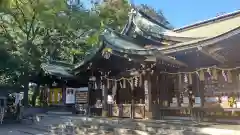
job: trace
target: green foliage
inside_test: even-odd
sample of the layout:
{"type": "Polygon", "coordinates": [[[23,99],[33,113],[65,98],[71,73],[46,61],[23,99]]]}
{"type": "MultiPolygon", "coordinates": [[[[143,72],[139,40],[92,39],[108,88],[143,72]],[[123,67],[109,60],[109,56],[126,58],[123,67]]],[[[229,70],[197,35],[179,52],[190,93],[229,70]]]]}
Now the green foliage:
{"type": "Polygon", "coordinates": [[[89,13],[82,7],[77,10],[72,9],[70,10],[65,0],[53,0],[49,1],[43,0],[12,0],[10,1],[1,1],[0,26],[0,49],[1,53],[0,58],[7,61],[1,61],[0,73],[3,78],[1,83],[22,83],[21,81],[27,81],[27,79],[19,79],[25,76],[27,76],[39,70],[41,63],[54,59],[60,60],[73,61],[73,55],[80,54],[88,48],[82,41],[80,38],[82,33],[91,27],[86,22],[80,21],[83,20],[93,21],[97,17],[89,18],[89,13]],[[10,82],[6,80],[11,80],[10,82]]]}
{"type": "Polygon", "coordinates": [[[138,6],[139,9],[148,14],[157,20],[162,24],[170,28],[171,29],[173,28],[166,18],[163,13],[163,11],[159,10],[158,11],[151,7],[151,6],[144,4],[142,4],[138,6]]]}
{"type": "Polygon", "coordinates": [[[99,13],[99,16],[102,21],[103,24],[114,29],[120,32],[126,23],[128,18],[128,14],[130,9],[130,6],[127,0],[105,0],[105,1],[96,5],[96,9],[99,13]]]}
{"type": "MultiPolygon", "coordinates": [[[[114,29],[118,31],[121,31],[127,21],[130,8],[127,0],[107,0],[100,2],[92,2],[92,8],[86,9],[81,2],[77,5],[68,6],[66,0],[1,0],[0,3],[0,78],[0,84],[22,84],[27,81],[26,77],[33,75],[40,69],[40,64],[43,62],[47,62],[53,60],[65,61],[72,64],[79,62],[84,55],[93,47],[99,43],[99,36],[106,26],[114,29]]],[[[145,6],[145,10],[148,8],[155,13],[155,10],[145,6]]]]}

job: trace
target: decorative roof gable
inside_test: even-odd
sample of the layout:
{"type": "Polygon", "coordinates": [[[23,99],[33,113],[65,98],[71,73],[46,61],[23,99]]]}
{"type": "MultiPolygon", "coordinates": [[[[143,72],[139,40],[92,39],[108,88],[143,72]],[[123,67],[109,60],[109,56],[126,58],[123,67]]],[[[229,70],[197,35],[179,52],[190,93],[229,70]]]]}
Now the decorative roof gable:
{"type": "Polygon", "coordinates": [[[173,30],[176,32],[182,35],[189,37],[213,37],[225,33],[234,29],[235,29],[240,26],[240,10],[239,10],[232,13],[225,14],[214,18],[203,21],[190,25],[180,28],[173,30]]]}

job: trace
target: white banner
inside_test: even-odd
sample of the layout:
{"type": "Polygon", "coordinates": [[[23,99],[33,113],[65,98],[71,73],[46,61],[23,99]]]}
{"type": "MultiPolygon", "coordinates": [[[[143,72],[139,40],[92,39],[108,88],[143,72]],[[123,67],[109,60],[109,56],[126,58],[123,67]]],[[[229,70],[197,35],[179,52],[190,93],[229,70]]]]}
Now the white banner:
{"type": "Polygon", "coordinates": [[[76,89],[74,88],[66,88],[66,104],[74,104],[75,102],[75,93],[76,89]]]}
{"type": "Polygon", "coordinates": [[[195,104],[201,104],[201,98],[199,97],[195,97],[195,104]]]}
{"type": "Polygon", "coordinates": [[[17,93],[15,95],[15,104],[17,105],[20,101],[20,95],[21,94],[17,93]]]}

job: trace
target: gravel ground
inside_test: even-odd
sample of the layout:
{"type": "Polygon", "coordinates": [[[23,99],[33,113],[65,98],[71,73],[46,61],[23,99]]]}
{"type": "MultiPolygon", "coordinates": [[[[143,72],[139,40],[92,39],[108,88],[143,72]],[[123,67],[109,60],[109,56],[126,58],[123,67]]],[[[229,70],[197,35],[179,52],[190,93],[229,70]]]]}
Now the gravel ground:
{"type": "MultiPolygon", "coordinates": [[[[86,118],[75,116],[50,116],[46,115],[41,119],[38,122],[25,124],[6,124],[0,125],[0,135],[46,135],[61,134],[64,132],[65,135],[116,135],[160,135],[215,135],[214,133],[210,133],[210,128],[227,129],[240,130],[240,125],[226,125],[214,123],[196,123],[189,121],[155,121],[151,120],[143,121],[141,120],[133,121],[129,119],[119,120],[99,118],[89,118],[87,121],[86,118]],[[204,129],[204,133],[200,133],[200,129],[204,129]]],[[[233,133],[229,131],[221,130],[217,130],[216,134],[217,135],[239,135],[240,133],[233,133]]]]}

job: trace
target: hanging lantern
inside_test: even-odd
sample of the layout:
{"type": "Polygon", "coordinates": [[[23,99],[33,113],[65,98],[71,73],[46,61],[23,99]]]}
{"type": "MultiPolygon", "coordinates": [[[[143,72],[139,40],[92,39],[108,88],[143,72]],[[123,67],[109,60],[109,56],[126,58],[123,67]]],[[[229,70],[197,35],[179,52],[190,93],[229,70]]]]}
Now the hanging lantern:
{"type": "Polygon", "coordinates": [[[200,81],[204,81],[205,77],[204,72],[205,71],[201,70],[199,76],[200,81]]]}
{"type": "Polygon", "coordinates": [[[217,68],[216,70],[214,67],[212,74],[214,80],[218,80],[217,68]]]}
{"type": "Polygon", "coordinates": [[[230,70],[228,70],[227,73],[227,79],[229,83],[232,83],[232,74],[230,70]]]}
{"type": "Polygon", "coordinates": [[[57,83],[54,81],[52,84],[52,86],[57,86],[57,83]]]}
{"type": "Polygon", "coordinates": [[[112,49],[110,48],[105,48],[104,50],[103,48],[102,55],[105,59],[109,59],[112,53],[112,49]]]}

